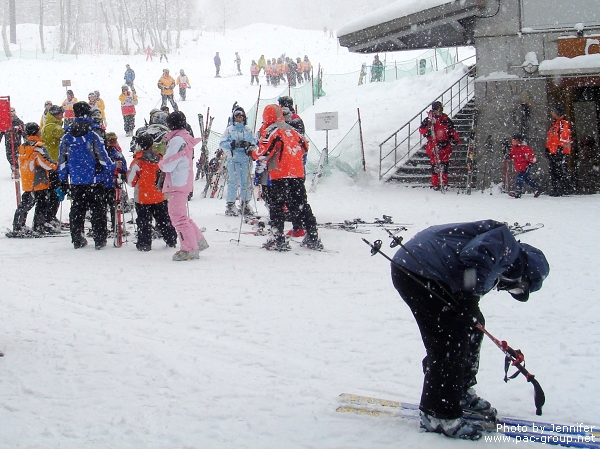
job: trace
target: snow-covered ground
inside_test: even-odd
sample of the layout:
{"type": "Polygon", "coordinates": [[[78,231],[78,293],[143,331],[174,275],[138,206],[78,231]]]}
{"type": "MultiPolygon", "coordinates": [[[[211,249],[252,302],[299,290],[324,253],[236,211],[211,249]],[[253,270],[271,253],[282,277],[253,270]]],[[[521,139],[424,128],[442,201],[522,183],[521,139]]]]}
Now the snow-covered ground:
{"type": "MultiPolygon", "coordinates": [[[[421,363],[424,352],[415,321],[391,284],[388,264],[382,256],[371,257],[363,238],[389,240],[383,231],[374,227],[369,235],[322,229],[320,235],[329,253],[317,253],[297,247],[290,253],[271,253],[259,248],[265,238],[242,234],[240,245],[229,243],[238,234],[215,232],[219,229],[237,229],[240,219],[222,216],[225,201],[195,197],[189,204],[191,217],[204,228],[211,247],[196,262],[172,263],[172,251],[156,240],[150,253],[137,252],[131,240],[121,248],[73,250],[68,237],[31,240],[0,239],[1,281],[6,289],[0,301],[0,349],[6,354],[0,361],[0,448],[262,448],[465,447],[476,443],[511,448],[515,443],[477,443],[453,441],[441,436],[417,433],[417,422],[336,413],[339,393],[349,392],[415,402],[419,398],[422,380],[421,363]]],[[[545,223],[545,228],[522,236],[522,240],[545,251],[552,270],[541,291],[532,295],[528,303],[518,303],[505,293],[492,292],[481,301],[489,331],[525,352],[528,368],[546,389],[545,421],[598,424],[600,413],[596,392],[600,386],[600,331],[598,327],[597,273],[600,250],[597,235],[600,204],[597,196],[511,199],[495,190],[466,195],[400,187],[377,182],[377,144],[450,84],[453,74],[438,73],[391,83],[348,88],[344,93],[328,96],[303,114],[310,133],[314,112],[362,110],[368,172],[356,182],[337,172],[321,180],[317,191],[308,197],[319,222],[390,215],[398,222],[411,224],[405,238],[432,224],[493,218],[499,221],[545,223]]],[[[1,64],[4,77],[1,95],[9,95],[22,120],[38,121],[44,100],[62,101],[61,79],[71,79],[77,97],[85,99],[89,90],[99,89],[107,103],[109,130],[116,130],[126,147],[117,99],[126,62],[136,71],[140,95],[138,125],[159,99],[155,85],[163,67],[185,68],[193,87],[181,109],[192,116],[210,106],[216,129],[223,128],[232,103],[252,104],[258,92],[247,76],[213,79],[212,55],[220,50],[226,73],[233,72],[233,52],[239,50],[245,64],[261,54],[309,54],[313,62],[347,71],[372,57],[351,55],[317,32],[252,26],[235,43],[218,35],[203,35],[202,42],[186,41],[179,55],[169,55],[170,64],[144,61],[144,56],[82,56],[68,63],[15,59],[1,64]]],[[[487,339],[483,346],[478,392],[505,414],[534,419],[532,388],[522,378],[503,384],[503,354],[487,339]]],[[[0,215],[3,229],[11,226],[15,200],[7,162],[0,172],[0,215]]],[[[63,219],[69,214],[64,202],[63,219]]]]}

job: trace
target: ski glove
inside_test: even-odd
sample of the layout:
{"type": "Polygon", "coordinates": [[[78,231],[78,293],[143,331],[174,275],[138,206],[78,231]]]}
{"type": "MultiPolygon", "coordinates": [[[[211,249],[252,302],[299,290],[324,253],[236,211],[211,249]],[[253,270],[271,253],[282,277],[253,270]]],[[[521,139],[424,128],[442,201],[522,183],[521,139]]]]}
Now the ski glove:
{"type": "Polygon", "coordinates": [[[245,151],[246,155],[251,156],[251,155],[253,151],[256,147],[254,145],[250,144],[245,148],[245,151]]]}
{"type": "Polygon", "coordinates": [[[237,142],[236,140],[232,140],[230,144],[231,149],[234,150],[237,146],[237,142]]]}
{"type": "Polygon", "coordinates": [[[65,197],[69,192],[69,186],[68,182],[64,181],[59,184],[59,185],[55,190],[55,192],[59,200],[59,202],[62,202],[65,198],[65,197]]]}

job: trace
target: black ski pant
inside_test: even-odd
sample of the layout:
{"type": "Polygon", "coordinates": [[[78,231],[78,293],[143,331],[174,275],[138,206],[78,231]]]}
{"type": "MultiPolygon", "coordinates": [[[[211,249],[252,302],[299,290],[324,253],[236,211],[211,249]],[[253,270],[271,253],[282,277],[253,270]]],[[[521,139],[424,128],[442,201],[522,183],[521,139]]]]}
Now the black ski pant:
{"type": "Polygon", "coordinates": [[[105,196],[106,188],[102,183],[97,184],[75,185],[70,185],[71,207],[69,216],[70,222],[71,241],[75,244],[79,243],[84,232],[84,227],[86,211],[89,210],[91,215],[91,222],[93,238],[96,244],[105,244],[107,239],[107,219],[106,200],[105,196]]]}
{"type": "Polygon", "coordinates": [[[123,116],[124,124],[124,131],[128,134],[133,134],[133,132],[135,128],[135,114],[131,114],[129,115],[125,115],[123,116]]]}
{"type": "Polygon", "coordinates": [[[177,245],[177,233],[171,222],[168,212],[168,204],[166,200],[162,202],[154,204],[145,204],[135,203],[137,216],[136,221],[138,232],[137,246],[151,247],[152,241],[152,227],[153,217],[156,221],[156,225],[162,236],[166,244],[173,247],[177,245]]]}
{"type": "Polygon", "coordinates": [[[180,99],[183,101],[187,100],[186,99],[186,92],[187,88],[185,87],[181,88],[180,86],[179,91],[180,99]]]}
{"type": "Polygon", "coordinates": [[[268,190],[270,219],[271,227],[281,235],[283,234],[285,219],[286,218],[283,207],[285,205],[287,209],[290,219],[294,223],[302,223],[304,228],[309,236],[314,237],[318,236],[316,219],[308,202],[304,179],[300,178],[285,178],[271,181],[271,185],[268,190]]]}
{"type": "MultiPolygon", "coordinates": [[[[392,283],[411,310],[419,328],[426,351],[426,356],[423,361],[424,379],[420,407],[421,411],[440,419],[454,419],[463,416],[460,401],[466,390],[476,384],[476,376],[479,366],[479,357],[483,335],[481,331],[475,328],[475,319],[484,326],[484,319],[479,309],[479,296],[461,293],[454,295],[460,302],[459,311],[451,310],[442,300],[431,294],[430,289],[448,300],[452,301],[435,282],[413,273],[407,274],[392,264],[392,283]],[[419,282],[428,286],[424,287],[419,282]]],[[[448,292],[450,287],[444,286],[448,292]]]]}
{"type": "Polygon", "coordinates": [[[548,158],[551,186],[551,194],[555,196],[561,196],[564,194],[566,177],[565,162],[565,157],[562,153],[558,153],[552,154],[546,153],[548,158]]]}
{"type": "Polygon", "coordinates": [[[33,231],[39,231],[43,229],[43,224],[47,222],[46,218],[48,213],[49,202],[48,197],[48,189],[47,189],[30,192],[23,192],[20,203],[15,212],[13,222],[13,231],[18,231],[26,225],[27,216],[29,211],[35,206],[33,222],[33,231]]]}
{"type": "Polygon", "coordinates": [[[58,196],[56,193],[56,189],[59,187],[58,172],[53,170],[49,172],[49,177],[51,186],[48,192],[48,200],[49,202],[47,212],[46,222],[50,222],[53,220],[57,219],[57,215],[60,207],[60,201],[58,196]]]}

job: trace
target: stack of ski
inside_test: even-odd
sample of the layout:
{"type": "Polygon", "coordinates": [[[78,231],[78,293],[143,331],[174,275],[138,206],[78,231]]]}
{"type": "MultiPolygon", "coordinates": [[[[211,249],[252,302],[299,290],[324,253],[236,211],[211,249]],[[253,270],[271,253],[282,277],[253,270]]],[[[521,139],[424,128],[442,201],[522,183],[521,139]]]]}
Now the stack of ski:
{"type": "MultiPolygon", "coordinates": [[[[600,449],[600,427],[579,423],[574,425],[551,423],[499,416],[495,422],[482,421],[476,417],[467,417],[465,418],[477,422],[488,432],[494,432],[501,433],[508,437],[512,438],[514,442],[535,442],[546,444],[589,449],[600,449]]],[[[419,419],[419,406],[415,404],[352,394],[342,393],[339,397],[342,404],[335,410],[342,413],[347,412],[372,416],[386,416],[413,419],[419,419]]],[[[492,435],[488,436],[489,441],[498,441],[492,435]]]]}
{"type": "Polygon", "coordinates": [[[207,197],[209,190],[211,198],[221,198],[226,178],[223,173],[226,173],[225,159],[223,150],[218,149],[214,157],[209,159],[209,151],[208,144],[210,137],[212,125],[214,117],[209,117],[210,108],[207,111],[206,123],[202,114],[198,114],[198,118],[200,126],[202,141],[201,152],[201,156],[197,164],[198,173],[197,171],[196,180],[205,175],[206,183],[203,192],[203,197],[207,197]]]}
{"type": "MultiPolygon", "coordinates": [[[[348,232],[361,233],[370,233],[369,227],[383,227],[391,230],[395,232],[404,231],[408,229],[404,226],[409,226],[412,224],[404,223],[395,223],[391,216],[383,215],[383,218],[375,218],[371,223],[358,218],[341,222],[335,222],[317,223],[317,228],[343,230],[348,232]]],[[[269,224],[269,218],[260,216],[248,216],[250,215],[244,217],[245,223],[253,226],[264,227],[269,224]]]]}
{"type": "Polygon", "coordinates": [[[335,222],[319,223],[317,226],[321,228],[330,229],[338,229],[350,232],[367,233],[371,232],[367,229],[363,229],[366,227],[383,227],[398,232],[408,229],[404,226],[409,226],[412,224],[404,223],[398,223],[394,222],[391,216],[383,215],[382,218],[376,218],[370,222],[365,221],[360,218],[356,218],[352,220],[346,220],[342,222],[335,222]]]}

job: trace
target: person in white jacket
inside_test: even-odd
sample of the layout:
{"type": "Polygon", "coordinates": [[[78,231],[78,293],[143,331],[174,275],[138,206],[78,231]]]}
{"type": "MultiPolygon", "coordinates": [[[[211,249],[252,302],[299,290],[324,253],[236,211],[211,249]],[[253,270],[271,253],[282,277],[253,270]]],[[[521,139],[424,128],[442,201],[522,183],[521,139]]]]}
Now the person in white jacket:
{"type": "Polygon", "coordinates": [[[188,194],[192,191],[194,178],[193,167],[193,148],[202,140],[198,138],[193,138],[185,128],[187,123],[185,115],[180,110],[170,114],[167,118],[167,126],[171,131],[166,135],[167,145],[165,156],[159,163],[159,168],[165,173],[162,191],[168,195],[168,210],[170,219],[178,234],[181,249],[173,255],[173,261],[185,261],[199,258],[199,252],[208,248],[209,246],[201,231],[187,213],[188,194]]]}

